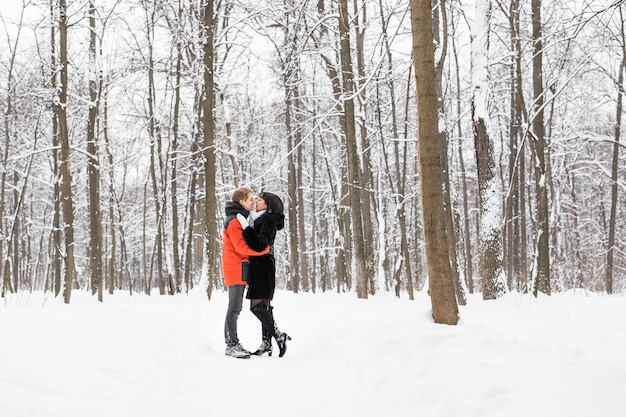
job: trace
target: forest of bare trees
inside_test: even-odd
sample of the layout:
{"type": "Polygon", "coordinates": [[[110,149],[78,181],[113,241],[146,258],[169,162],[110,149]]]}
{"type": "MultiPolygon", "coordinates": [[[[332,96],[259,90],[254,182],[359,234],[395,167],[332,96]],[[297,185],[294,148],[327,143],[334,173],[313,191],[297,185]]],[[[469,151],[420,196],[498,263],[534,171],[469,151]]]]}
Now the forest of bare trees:
{"type": "Polygon", "coordinates": [[[100,299],[115,292],[175,294],[203,285],[208,295],[222,288],[219,256],[223,207],[235,187],[244,185],[281,194],[286,204],[287,226],[277,237],[277,285],[294,292],[353,291],[360,299],[382,291],[413,299],[415,291],[451,286],[460,305],[471,292],[493,300],[508,290],[548,294],[579,288],[610,293],[626,290],[623,213],[625,208],[626,174],[621,128],[626,60],[625,5],[623,1],[555,0],[156,0],[9,0],[0,13],[0,254],[1,294],[25,291],[50,291],[70,302],[72,289],[89,290],[100,299]],[[445,277],[443,281],[431,281],[434,273],[445,277]]]}

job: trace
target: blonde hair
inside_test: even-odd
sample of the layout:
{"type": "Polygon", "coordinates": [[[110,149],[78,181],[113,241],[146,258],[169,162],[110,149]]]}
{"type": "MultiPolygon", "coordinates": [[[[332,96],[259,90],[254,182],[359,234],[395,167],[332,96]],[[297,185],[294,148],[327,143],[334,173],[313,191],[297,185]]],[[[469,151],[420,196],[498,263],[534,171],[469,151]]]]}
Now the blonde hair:
{"type": "Polygon", "coordinates": [[[239,187],[233,191],[232,198],[231,196],[231,201],[236,202],[238,202],[242,200],[246,200],[250,194],[253,194],[253,190],[249,187],[239,187]]]}

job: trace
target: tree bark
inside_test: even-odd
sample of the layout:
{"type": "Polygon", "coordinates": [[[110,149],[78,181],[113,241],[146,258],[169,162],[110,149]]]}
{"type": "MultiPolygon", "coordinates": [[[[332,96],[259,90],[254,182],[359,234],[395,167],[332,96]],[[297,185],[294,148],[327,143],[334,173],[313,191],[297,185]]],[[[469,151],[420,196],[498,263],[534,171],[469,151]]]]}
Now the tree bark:
{"type": "Polygon", "coordinates": [[[72,184],[70,159],[71,155],[67,118],[68,65],[67,44],[67,11],[66,0],[59,0],[59,54],[60,76],[58,113],[59,131],[59,140],[61,151],[60,169],[62,180],[61,190],[63,219],[63,227],[65,243],[65,259],[64,300],[66,304],[70,302],[72,286],[74,282],[76,273],[74,254],[74,221],[72,184]]]}
{"type": "MultiPolygon", "coordinates": [[[[57,296],[62,292],[62,258],[60,250],[62,246],[63,236],[63,232],[61,226],[61,184],[59,141],[59,110],[58,106],[52,106],[52,143],[53,149],[52,153],[53,175],[54,179],[53,210],[52,233],[53,247],[51,252],[52,272],[52,282],[54,295],[57,296]]],[[[50,56],[52,72],[51,76],[52,84],[56,89],[58,85],[57,56],[55,14],[55,0],[50,0],[50,20],[51,24],[50,33],[50,38],[51,52],[50,56]]]]}
{"type": "Polygon", "coordinates": [[[87,146],[88,160],[87,164],[89,191],[89,227],[90,235],[89,258],[89,273],[92,295],[97,293],[99,302],[103,301],[102,233],[102,226],[100,196],[100,171],[98,157],[98,151],[96,143],[96,120],[98,112],[99,94],[99,88],[98,72],[96,66],[96,19],[94,2],[90,1],[88,6],[90,35],[89,40],[89,77],[88,81],[89,101],[87,132],[87,146]]]}
{"type": "Polygon", "coordinates": [[[360,5],[358,0],[353,0],[355,44],[356,48],[357,68],[357,75],[355,82],[359,108],[359,118],[358,122],[360,136],[362,167],[360,174],[361,191],[362,219],[364,238],[364,249],[368,279],[369,292],[373,295],[376,291],[376,259],[382,255],[375,252],[373,244],[375,242],[374,235],[375,222],[377,217],[376,195],[370,160],[370,143],[367,125],[368,113],[368,102],[365,85],[366,80],[365,45],[365,33],[367,26],[367,0],[360,5]]]}
{"type": "Polygon", "coordinates": [[[176,38],[176,63],[174,95],[174,108],[172,118],[172,134],[171,147],[169,155],[171,170],[170,192],[171,196],[172,236],[172,253],[174,274],[175,292],[179,294],[182,290],[182,279],[179,249],[179,228],[178,199],[177,195],[178,189],[178,175],[177,171],[178,149],[179,123],[179,118],[181,98],[181,68],[183,56],[182,55],[182,39],[177,39],[183,36],[179,29],[181,25],[183,17],[183,10],[182,1],[179,0],[177,17],[179,22],[175,34],[176,38]]]}
{"type": "Polygon", "coordinates": [[[438,139],[438,125],[437,102],[432,27],[432,8],[430,0],[411,0],[411,23],[413,38],[413,51],[417,97],[418,121],[418,150],[424,232],[433,318],[436,323],[455,325],[458,321],[459,316],[449,258],[444,216],[443,212],[442,171],[438,139]]]}
{"type": "MultiPolygon", "coordinates": [[[[466,291],[464,283],[460,280],[459,268],[456,249],[457,247],[457,237],[453,214],[453,210],[450,193],[451,184],[448,163],[449,140],[448,133],[445,129],[440,129],[439,134],[439,142],[442,171],[442,184],[444,199],[444,206],[445,224],[448,241],[451,269],[458,305],[466,305],[466,291]]],[[[445,0],[441,0],[434,15],[434,23],[433,27],[434,41],[436,45],[440,45],[441,52],[436,55],[441,57],[439,62],[435,62],[437,92],[438,116],[441,121],[439,126],[445,126],[445,117],[443,71],[444,62],[447,51],[447,42],[448,38],[447,23],[448,25],[445,4],[445,0]],[[443,21],[439,25],[439,15],[443,21]],[[440,36],[440,26],[444,36],[440,36]]]]}
{"type": "Polygon", "coordinates": [[[616,120],[614,132],[613,157],[612,161],[611,182],[611,202],[609,224],[609,229],[606,272],[605,283],[605,289],[608,294],[613,294],[613,275],[614,263],[615,241],[617,222],[618,184],[619,162],[619,153],[624,90],[624,72],[626,69],[626,38],[622,5],[619,6],[621,29],[622,60],[619,69],[619,73],[617,85],[618,92],[616,110],[616,120]]]}
{"type": "Polygon", "coordinates": [[[109,183],[108,188],[109,227],[110,231],[110,250],[107,268],[107,276],[108,280],[107,285],[109,294],[113,294],[115,289],[117,241],[115,215],[116,198],[115,195],[115,181],[113,156],[110,148],[110,144],[108,132],[108,95],[106,87],[103,96],[103,123],[103,135],[105,150],[108,166],[107,170],[109,183]]]}
{"type": "Polygon", "coordinates": [[[533,56],[532,64],[533,68],[533,82],[534,108],[536,112],[532,120],[532,131],[529,141],[533,156],[533,165],[537,198],[536,206],[537,214],[537,233],[535,251],[535,258],[533,274],[533,293],[536,297],[539,291],[546,294],[551,294],[550,272],[549,227],[549,213],[547,187],[546,142],[544,132],[544,119],[543,115],[544,101],[543,76],[543,49],[541,11],[541,0],[532,0],[533,56]]]}
{"type": "Polygon", "coordinates": [[[206,291],[209,300],[211,296],[213,285],[216,279],[218,255],[217,245],[218,239],[218,233],[216,219],[216,188],[215,175],[216,171],[215,140],[215,122],[213,117],[214,103],[214,33],[215,29],[214,10],[214,0],[206,0],[203,12],[205,40],[203,61],[204,65],[204,99],[202,104],[203,118],[203,124],[202,129],[204,141],[203,146],[204,165],[205,205],[204,219],[205,223],[205,245],[207,268],[207,276],[208,282],[206,291]]]}
{"type": "Polygon", "coordinates": [[[364,236],[362,220],[363,209],[361,205],[361,172],[358,149],[356,140],[354,106],[354,79],[351,54],[350,39],[350,30],[347,0],[338,0],[339,14],[340,47],[343,103],[342,122],[345,137],[348,168],[349,195],[351,212],[350,214],[352,229],[354,256],[356,268],[357,294],[358,298],[368,298],[368,284],[370,280],[366,266],[364,236]]]}
{"type": "Polygon", "coordinates": [[[487,59],[489,44],[488,34],[491,11],[491,1],[477,0],[475,24],[472,30],[472,74],[473,82],[472,115],[476,156],[478,172],[478,182],[480,202],[480,270],[482,282],[483,299],[494,299],[499,297],[506,291],[503,273],[502,226],[502,210],[501,191],[496,173],[496,165],[494,153],[494,144],[489,132],[490,124],[488,109],[488,68],[487,59]]]}

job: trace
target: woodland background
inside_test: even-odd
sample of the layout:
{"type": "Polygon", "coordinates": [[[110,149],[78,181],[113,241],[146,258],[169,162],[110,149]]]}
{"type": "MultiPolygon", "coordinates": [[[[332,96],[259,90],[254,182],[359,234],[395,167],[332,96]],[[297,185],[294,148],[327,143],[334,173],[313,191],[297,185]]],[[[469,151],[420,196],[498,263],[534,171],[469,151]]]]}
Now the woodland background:
{"type": "MultiPolygon", "coordinates": [[[[412,52],[412,27],[408,0],[298,1],[214,0],[9,0],[0,13],[0,106],[0,213],[2,294],[23,291],[52,291],[69,301],[72,288],[88,288],[95,293],[116,291],[173,294],[204,284],[208,293],[220,288],[219,249],[223,206],[236,186],[247,185],[282,195],[287,207],[287,227],[276,239],[278,286],[295,292],[354,291],[362,298],[381,290],[411,297],[427,283],[420,181],[418,159],[416,91],[412,52]]],[[[465,290],[493,298],[507,290],[557,292],[578,288],[611,293],[625,290],[623,226],[625,178],[621,124],[625,58],[624,3],[620,1],[551,0],[469,1],[433,1],[433,26],[444,202],[450,261],[460,303],[465,290]],[[492,205],[480,191],[496,196],[492,205]]]]}

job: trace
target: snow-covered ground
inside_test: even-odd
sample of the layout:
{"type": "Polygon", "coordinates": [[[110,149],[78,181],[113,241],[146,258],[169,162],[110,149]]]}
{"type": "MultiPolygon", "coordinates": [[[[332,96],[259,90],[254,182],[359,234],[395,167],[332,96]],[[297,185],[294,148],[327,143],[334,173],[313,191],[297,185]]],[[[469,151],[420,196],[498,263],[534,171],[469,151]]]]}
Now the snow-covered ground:
{"type": "MultiPolygon", "coordinates": [[[[589,295],[581,291],[537,298],[512,293],[494,302],[472,295],[467,306],[460,307],[461,320],[457,326],[436,325],[431,321],[429,296],[419,293],[414,301],[382,294],[361,301],[353,294],[296,294],[278,290],[274,303],[277,323],[293,337],[285,357],[254,357],[244,360],[224,356],[223,322],[227,299],[223,292],[214,293],[210,302],[200,290],[182,296],[106,295],[102,304],[85,292],[74,291],[69,306],[49,295],[21,293],[0,300],[0,416],[5,417],[119,417],[324,416],[559,417],[624,416],[626,401],[626,297],[589,295]]],[[[260,341],[260,324],[246,308],[239,319],[240,338],[247,349],[255,349],[260,341]]]]}

